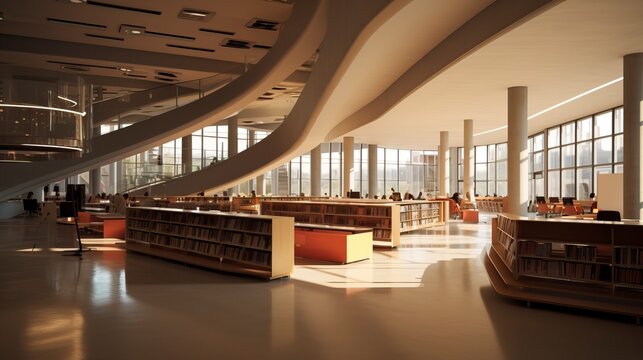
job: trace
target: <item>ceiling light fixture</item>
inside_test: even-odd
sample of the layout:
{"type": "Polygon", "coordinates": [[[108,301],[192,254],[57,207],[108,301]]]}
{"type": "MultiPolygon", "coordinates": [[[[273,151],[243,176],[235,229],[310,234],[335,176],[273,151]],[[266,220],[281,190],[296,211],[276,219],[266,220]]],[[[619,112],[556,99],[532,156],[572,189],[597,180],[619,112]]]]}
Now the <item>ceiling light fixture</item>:
{"type": "Polygon", "coordinates": [[[20,145],[22,146],[35,147],[49,148],[53,148],[67,150],[78,151],[82,151],[82,148],[68,146],[56,145],[40,144],[28,143],[24,143],[20,145]]]}
{"type": "Polygon", "coordinates": [[[202,21],[207,21],[216,14],[210,11],[185,8],[178,13],[178,18],[189,20],[202,21]]]}
{"type": "Polygon", "coordinates": [[[33,109],[37,109],[55,111],[65,112],[74,114],[82,116],[86,116],[86,112],[73,111],[73,110],[51,107],[34,105],[22,104],[14,104],[0,103],[0,107],[26,108],[33,109]]]}
{"type": "Polygon", "coordinates": [[[145,33],[146,32],[146,28],[142,26],[141,26],[122,24],[120,27],[119,32],[121,33],[135,35],[140,35],[145,33]]]}
{"type": "Polygon", "coordinates": [[[133,70],[132,68],[124,67],[120,67],[117,69],[123,72],[132,72],[133,70]]]}
{"type": "Polygon", "coordinates": [[[78,103],[75,101],[65,97],[58,95],[57,98],[68,102],[72,103],[72,107],[76,106],[78,103]]]}
{"type": "MultiPolygon", "coordinates": [[[[561,102],[543,110],[528,117],[528,120],[531,120],[543,114],[562,106],[578,99],[602,89],[613,84],[623,81],[623,77],[618,77],[620,78],[615,79],[591,89],[561,102]]],[[[508,127],[507,125],[504,126],[474,134],[473,136],[477,136],[500,130],[504,129],[508,127]]]]}

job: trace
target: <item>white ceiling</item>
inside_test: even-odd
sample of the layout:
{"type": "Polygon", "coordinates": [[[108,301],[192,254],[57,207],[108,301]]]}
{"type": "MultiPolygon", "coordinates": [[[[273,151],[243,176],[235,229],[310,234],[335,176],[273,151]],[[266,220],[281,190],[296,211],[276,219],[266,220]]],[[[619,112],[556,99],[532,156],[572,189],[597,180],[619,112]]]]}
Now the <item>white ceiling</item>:
{"type": "MultiPolygon", "coordinates": [[[[225,67],[235,67],[229,71],[240,72],[243,63],[255,63],[269,51],[261,48],[239,49],[220,46],[225,38],[249,41],[258,45],[273,46],[280,32],[250,28],[246,26],[254,17],[284,23],[290,16],[292,5],[278,1],[252,0],[192,0],[188,2],[169,0],[141,1],[129,0],[105,0],[76,4],[66,0],[23,0],[19,1],[2,1],[0,8],[5,18],[0,23],[0,34],[42,39],[158,53],[159,58],[169,54],[183,57],[183,63],[189,64],[190,58],[200,58],[233,63],[211,71],[182,69],[178,72],[182,81],[201,78],[225,71],[225,67]],[[184,7],[216,13],[207,21],[197,21],[178,18],[178,14],[184,7]],[[145,35],[131,35],[122,33],[120,29],[123,24],[145,27],[148,32],[178,35],[194,39],[149,34],[145,35]],[[100,6],[96,4],[109,4],[161,12],[156,14],[100,6]],[[48,18],[98,25],[102,27],[47,21],[48,18]],[[166,46],[167,44],[215,50],[208,52],[166,46]],[[201,28],[219,30],[234,33],[229,35],[200,31],[201,28]],[[91,37],[86,34],[111,37],[119,40],[91,37]]],[[[117,67],[126,66],[154,81],[154,71],[173,69],[140,64],[124,56],[121,61],[107,61],[80,59],[70,57],[0,50],[0,60],[4,63],[61,71],[61,65],[46,62],[55,61],[117,67]]],[[[114,76],[123,76],[122,71],[106,69],[90,68],[91,75],[114,76]]],[[[56,47],[56,43],[51,43],[51,47],[56,47]]]]}
{"type": "MultiPolygon", "coordinates": [[[[381,118],[351,133],[359,143],[374,143],[393,148],[435,149],[439,145],[439,131],[449,131],[450,146],[462,146],[463,119],[474,119],[474,134],[506,125],[507,99],[507,88],[513,86],[529,86],[529,115],[533,114],[593,88],[622,76],[622,57],[629,53],[643,51],[643,0],[567,0],[493,41],[445,71],[409,96],[381,118]]],[[[622,81],[604,89],[535,118],[528,123],[530,134],[559,123],[622,104],[622,81]]],[[[506,141],[506,129],[474,137],[475,145],[506,141]]],[[[387,39],[372,39],[385,43],[387,39]]],[[[407,16],[406,21],[414,20],[407,16]]]]}

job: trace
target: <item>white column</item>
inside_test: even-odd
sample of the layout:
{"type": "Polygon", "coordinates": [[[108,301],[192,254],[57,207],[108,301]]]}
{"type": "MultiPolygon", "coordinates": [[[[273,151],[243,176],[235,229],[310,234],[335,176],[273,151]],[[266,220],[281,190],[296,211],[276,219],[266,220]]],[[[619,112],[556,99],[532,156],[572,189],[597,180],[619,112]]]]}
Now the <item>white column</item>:
{"type": "MultiPolygon", "coordinates": [[[[450,179],[449,185],[449,189],[451,193],[458,191],[458,147],[451,147],[449,150],[449,174],[451,174],[450,179]]],[[[450,196],[452,194],[445,194],[450,196]]]]}
{"type": "Polygon", "coordinates": [[[265,195],[264,176],[265,175],[260,175],[256,177],[256,194],[259,195],[265,195]]]}
{"type": "Polygon", "coordinates": [[[377,180],[378,182],[377,173],[378,153],[376,144],[368,144],[368,181],[369,187],[368,191],[369,193],[369,197],[372,198],[377,194],[377,180]]]}
{"type": "Polygon", "coordinates": [[[440,141],[438,158],[439,164],[438,163],[439,181],[438,187],[439,189],[438,194],[444,196],[448,196],[449,192],[449,180],[450,176],[449,167],[449,135],[448,131],[440,131],[440,141]]]}
{"type": "Polygon", "coordinates": [[[347,192],[351,190],[354,178],[354,137],[344,137],[343,140],[343,188],[342,197],[346,197],[347,192]]]}
{"type": "Polygon", "coordinates": [[[623,121],[624,125],[623,132],[624,140],[623,167],[623,218],[634,219],[643,219],[643,213],[643,166],[643,151],[641,147],[641,138],[643,134],[643,119],[642,115],[643,99],[643,53],[635,53],[624,56],[623,69],[624,82],[623,87],[623,121]]]}
{"type": "Polygon", "coordinates": [[[467,118],[464,122],[464,143],[463,147],[464,155],[464,185],[463,183],[464,194],[460,194],[464,199],[475,203],[474,184],[474,158],[473,135],[473,120],[467,118]],[[465,197],[468,192],[469,198],[465,197]]]}
{"type": "Polygon", "coordinates": [[[182,154],[181,152],[182,164],[182,168],[184,175],[192,172],[192,134],[182,137],[181,146],[182,154]]]}
{"type": "MultiPolygon", "coordinates": [[[[238,120],[237,116],[233,116],[228,119],[228,158],[232,157],[238,153],[238,120]]],[[[234,194],[238,193],[238,185],[228,188],[228,195],[231,196],[234,194]]]]}
{"type": "Polygon", "coordinates": [[[321,196],[321,147],[322,146],[318,145],[310,151],[311,163],[311,196],[321,196]]]}
{"type": "Polygon", "coordinates": [[[508,201],[508,207],[506,212],[517,215],[526,216],[528,203],[528,128],[527,124],[528,110],[528,91],[527,87],[520,86],[508,88],[508,201]]]}

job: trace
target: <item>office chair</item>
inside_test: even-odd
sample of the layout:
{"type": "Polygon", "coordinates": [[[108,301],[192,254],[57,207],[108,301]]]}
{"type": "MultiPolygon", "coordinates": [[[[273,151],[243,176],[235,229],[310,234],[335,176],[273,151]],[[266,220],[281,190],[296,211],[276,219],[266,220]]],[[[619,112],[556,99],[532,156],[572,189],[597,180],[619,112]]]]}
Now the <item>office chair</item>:
{"type": "Polygon", "coordinates": [[[596,220],[609,221],[621,221],[620,211],[604,210],[599,210],[597,214],[596,220]]]}

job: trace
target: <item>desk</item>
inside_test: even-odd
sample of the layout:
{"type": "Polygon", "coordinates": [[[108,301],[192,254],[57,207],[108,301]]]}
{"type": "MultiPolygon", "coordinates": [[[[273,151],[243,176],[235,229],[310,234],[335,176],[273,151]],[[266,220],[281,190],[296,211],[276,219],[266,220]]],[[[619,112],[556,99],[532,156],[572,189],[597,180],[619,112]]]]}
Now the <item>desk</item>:
{"type": "Polygon", "coordinates": [[[326,225],[295,223],[295,256],[305,258],[336,262],[344,264],[358,261],[368,259],[372,256],[373,238],[373,232],[371,228],[326,225]]]}

